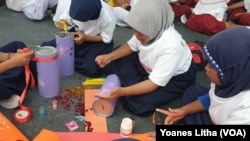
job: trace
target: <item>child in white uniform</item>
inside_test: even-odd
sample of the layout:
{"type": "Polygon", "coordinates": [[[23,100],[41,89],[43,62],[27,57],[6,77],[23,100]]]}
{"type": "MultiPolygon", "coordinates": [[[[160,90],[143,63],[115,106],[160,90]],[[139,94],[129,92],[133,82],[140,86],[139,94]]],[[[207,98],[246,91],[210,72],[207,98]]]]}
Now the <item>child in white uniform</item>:
{"type": "Polygon", "coordinates": [[[117,74],[121,82],[122,86],[113,90],[108,97],[96,95],[101,98],[106,99],[119,99],[124,109],[129,113],[138,116],[151,116],[155,109],[156,108],[172,101],[181,96],[186,89],[187,88],[195,84],[196,73],[197,69],[194,63],[192,63],[192,55],[186,43],[181,36],[175,29],[173,25],[174,15],[172,9],[168,3],[168,1],[162,0],[138,0],[129,13],[125,20],[134,30],[134,34],[129,41],[109,54],[97,56],[95,60],[100,67],[108,66],[106,69],[107,75],[113,73],[117,74]]]}
{"type": "Polygon", "coordinates": [[[210,36],[215,34],[226,29],[236,26],[236,25],[231,22],[227,22],[223,21],[223,18],[225,13],[227,9],[227,2],[228,4],[229,0],[199,0],[195,6],[193,10],[193,13],[190,15],[185,15],[181,17],[181,18],[184,24],[185,22],[186,27],[194,31],[205,34],[210,36]],[[185,16],[187,17],[187,20],[183,20],[185,19],[185,16]]]}
{"type": "Polygon", "coordinates": [[[124,7],[123,5],[118,6],[120,5],[114,5],[113,9],[112,7],[114,13],[115,13],[117,22],[116,24],[121,27],[126,27],[130,26],[125,22],[124,18],[125,20],[125,18],[128,14],[130,10],[130,8],[132,8],[136,2],[138,0],[130,0],[130,3],[124,3],[124,7]],[[129,10],[128,8],[129,5],[129,10]]]}
{"type": "MultiPolygon", "coordinates": [[[[73,26],[72,32],[75,36],[74,40],[75,42],[75,67],[78,72],[86,76],[91,77],[99,77],[103,75],[103,69],[96,64],[94,59],[97,55],[111,52],[113,49],[113,34],[116,26],[116,22],[114,14],[112,11],[111,7],[101,0],[65,0],[70,1],[69,5],[65,9],[59,17],[59,20],[67,21],[68,24],[73,26]]],[[[52,46],[56,47],[56,43],[55,39],[51,40],[51,41],[42,43],[42,46],[52,46]]]]}
{"type": "Polygon", "coordinates": [[[208,63],[205,69],[208,77],[211,81],[211,86],[209,91],[208,88],[197,86],[188,88],[183,97],[183,106],[175,109],[170,108],[167,110],[156,109],[158,111],[167,115],[165,122],[165,124],[172,124],[181,119],[183,124],[200,124],[233,125],[231,124],[240,125],[250,125],[250,82],[250,39],[249,41],[250,31],[247,27],[237,27],[220,32],[215,35],[208,40],[206,47],[204,47],[204,52],[207,57],[208,63]]]}
{"type": "Polygon", "coordinates": [[[42,20],[46,16],[48,9],[51,9],[56,7],[58,0],[6,0],[6,4],[9,9],[16,11],[22,11],[28,19],[33,20],[42,20]]]}
{"type": "Polygon", "coordinates": [[[69,6],[71,2],[71,0],[58,0],[57,7],[56,6],[56,11],[53,17],[53,22],[54,20],[56,27],[57,22],[61,20],[61,19],[65,19],[65,18],[67,15],[66,11],[65,13],[66,10],[69,6]]]}

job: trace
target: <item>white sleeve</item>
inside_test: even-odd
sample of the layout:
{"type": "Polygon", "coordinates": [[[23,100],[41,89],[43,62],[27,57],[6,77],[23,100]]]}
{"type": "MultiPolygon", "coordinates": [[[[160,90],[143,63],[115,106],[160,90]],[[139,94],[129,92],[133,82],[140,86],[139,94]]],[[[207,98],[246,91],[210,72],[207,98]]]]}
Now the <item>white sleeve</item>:
{"type": "Polygon", "coordinates": [[[137,52],[138,52],[138,43],[139,43],[134,34],[129,41],[128,39],[127,45],[128,44],[132,51],[137,52]]]}
{"type": "Polygon", "coordinates": [[[69,14],[68,15],[69,11],[69,7],[71,2],[71,0],[58,0],[58,2],[56,12],[54,16],[53,17],[53,21],[55,22],[61,19],[65,19],[67,18],[69,14]]]}
{"type": "Polygon", "coordinates": [[[102,2],[103,8],[102,12],[104,12],[103,15],[105,17],[100,17],[102,20],[100,35],[102,36],[104,44],[105,43],[109,43],[111,42],[113,38],[113,34],[116,26],[116,19],[114,14],[111,8],[104,2],[102,2]]]}
{"type": "Polygon", "coordinates": [[[127,16],[129,12],[126,10],[120,7],[115,7],[114,6],[113,11],[116,17],[116,24],[119,26],[123,27],[127,27],[129,25],[124,21],[126,20],[124,20],[126,16],[127,16]]]}
{"type": "Polygon", "coordinates": [[[249,107],[244,107],[243,109],[243,107],[240,109],[238,109],[231,114],[229,116],[222,124],[231,124],[229,125],[235,124],[239,125],[240,124],[245,125],[249,125],[250,123],[249,116],[250,118],[250,107],[248,106],[249,107]]]}

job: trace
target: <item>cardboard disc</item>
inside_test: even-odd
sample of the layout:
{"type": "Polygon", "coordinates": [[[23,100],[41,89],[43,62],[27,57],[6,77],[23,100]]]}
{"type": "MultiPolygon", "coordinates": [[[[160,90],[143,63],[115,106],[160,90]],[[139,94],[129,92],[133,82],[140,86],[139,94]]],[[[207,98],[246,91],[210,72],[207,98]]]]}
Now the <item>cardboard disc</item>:
{"type": "Polygon", "coordinates": [[[94,101],[93,105],[93,109],[96,114],[97,115],[103,117],[108,117],[112,115],[114,108],[112,104],[108,101],[100,99],[99,99],[95,101],[94,101]]]}

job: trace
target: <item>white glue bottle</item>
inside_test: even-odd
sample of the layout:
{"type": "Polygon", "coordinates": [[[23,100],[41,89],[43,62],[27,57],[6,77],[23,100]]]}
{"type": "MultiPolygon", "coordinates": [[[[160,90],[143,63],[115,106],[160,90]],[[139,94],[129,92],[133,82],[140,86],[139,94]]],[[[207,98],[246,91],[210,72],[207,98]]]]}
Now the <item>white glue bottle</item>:
{"type": "Polygon", "coordinates": [[[122,121],[120,129],[120,135],[123,137],[127,137],[131,136],[133,128],[133,122],[131,118],[123,118],[122,121]]]}

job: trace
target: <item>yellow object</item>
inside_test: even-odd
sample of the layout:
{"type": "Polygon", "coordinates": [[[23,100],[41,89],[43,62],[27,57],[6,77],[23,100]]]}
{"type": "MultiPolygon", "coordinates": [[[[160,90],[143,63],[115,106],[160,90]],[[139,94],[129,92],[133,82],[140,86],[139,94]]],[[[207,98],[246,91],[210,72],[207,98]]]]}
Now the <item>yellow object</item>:
{"type": "Polygon", "coordinates": [[[63,27],[64,31],[67,31],[68,26],[66,22],[64,22],[63,27]]]}
{"type": "Polygon", "coordinates": [[[87,78],[83,83],[84,88],[89,89],[91,89],[99,87],[103,85],[105,80],[104,78],[87,78]]]}
{"type": "Polygon", "coordinates": [[[114,0],[109,0],[108,3],[111,7],[114,7],[114,0]]]}
{"type": "Polygon", "coordinates": [[[66,21],[62,20],[58,21],[58,22],[62,27],[63,25],[63,30],[66,31],[67,31],[68,27],[68,25],[66,21]]]}

